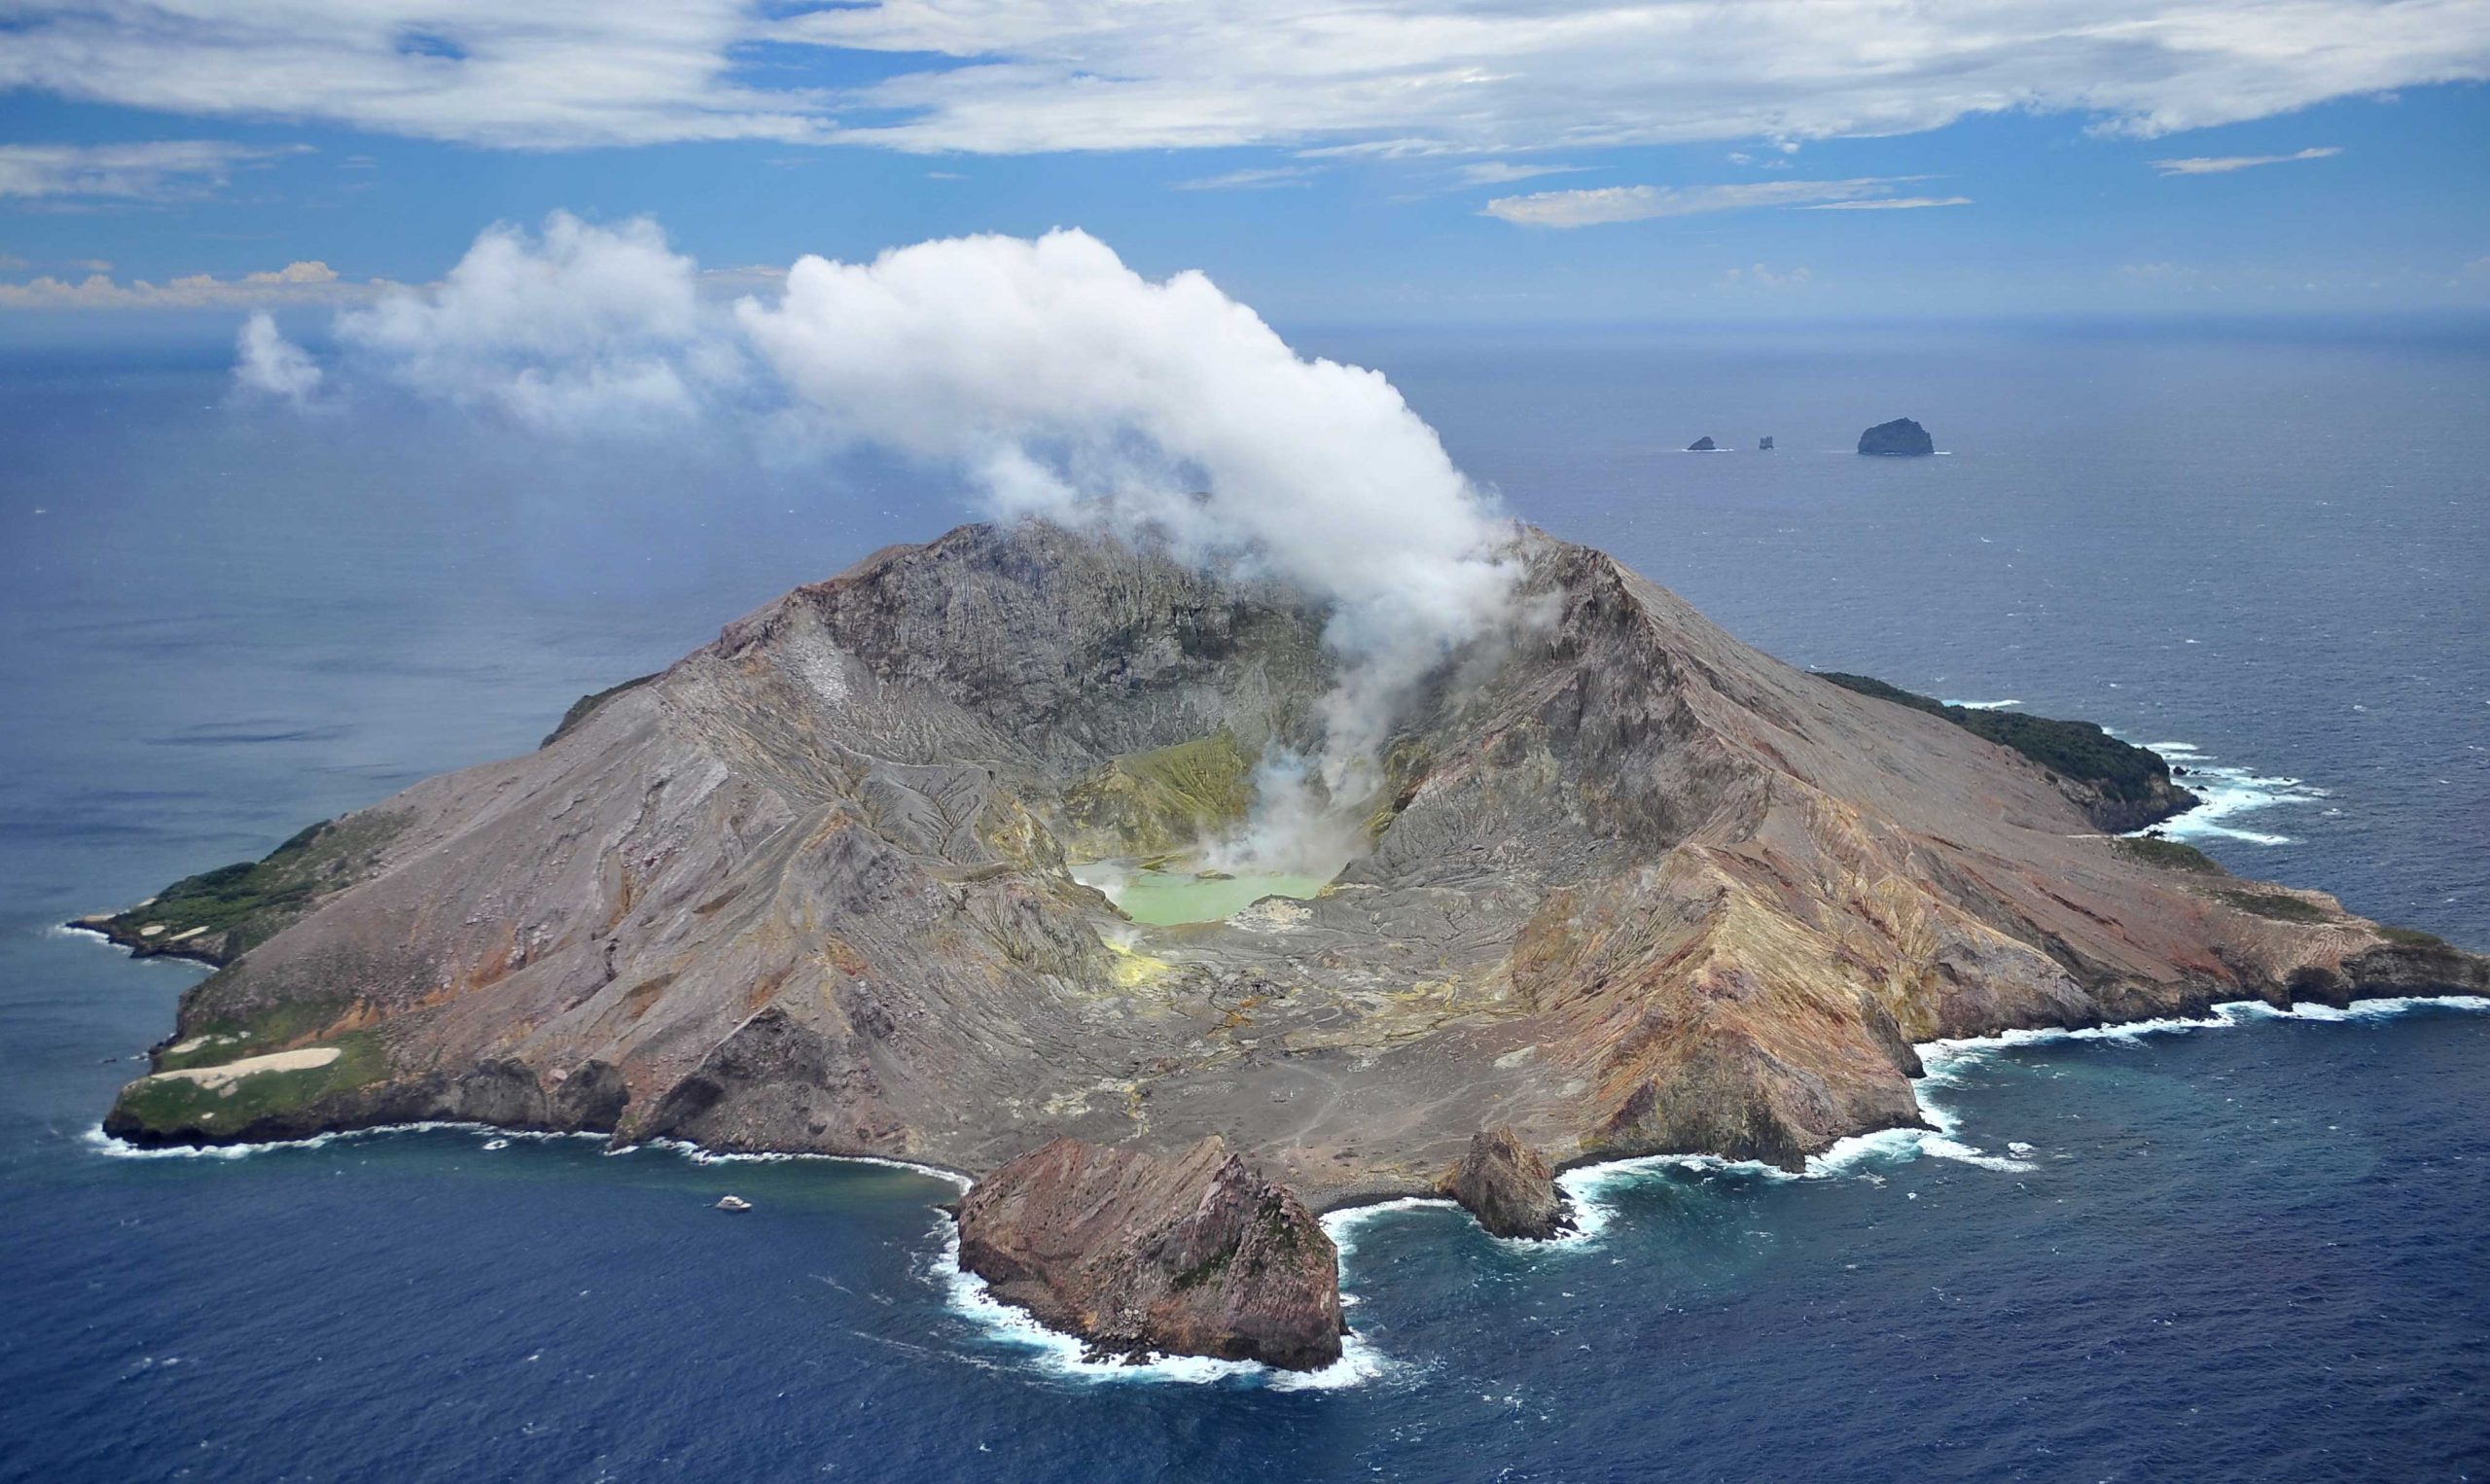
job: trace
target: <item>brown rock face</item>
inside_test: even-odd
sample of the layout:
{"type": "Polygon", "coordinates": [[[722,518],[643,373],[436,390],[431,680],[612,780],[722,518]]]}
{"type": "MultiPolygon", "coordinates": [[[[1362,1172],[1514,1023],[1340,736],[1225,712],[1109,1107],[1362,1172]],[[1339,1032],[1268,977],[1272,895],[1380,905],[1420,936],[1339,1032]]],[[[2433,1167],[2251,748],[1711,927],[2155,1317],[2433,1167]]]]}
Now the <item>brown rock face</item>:
{"type": "Polygon", "coordinates": [[[1316,1219],[1289,1189],[1265,1179],[1214,1136],[1168,1159],[1059,1138],[1002,1166],[974,1184],[958,1207],[961,1265],[988,1282],[997,1296],[1030,1310],[1041,1322],[1089,1340],[1094,1352],[1113,1355],[1178,1354],[1253,1360],[1290,1369],[1316,1370],[1339,1359],[1343,1334],[1334,1247],[1316,1219]]]}
{"type": "Polygon", "coordinates": [[[1547,1240],[1573,1229],[1573,1221],[1554,1184],[1552,1170],[1537,1152],[1524,1145],[1509,1127],[1475,1133],[1468,1150],[1443,1186],[1443,1191],[1470,1211],[1485,1230],[1498,1237],[1547,1240]]]}

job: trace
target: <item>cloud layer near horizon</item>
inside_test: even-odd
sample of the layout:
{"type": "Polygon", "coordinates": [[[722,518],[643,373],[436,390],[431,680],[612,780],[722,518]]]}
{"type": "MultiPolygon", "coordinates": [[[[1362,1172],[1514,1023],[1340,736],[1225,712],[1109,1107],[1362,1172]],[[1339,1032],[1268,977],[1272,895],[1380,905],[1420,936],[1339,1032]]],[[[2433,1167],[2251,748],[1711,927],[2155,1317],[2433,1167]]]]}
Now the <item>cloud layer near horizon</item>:
{"type": "Polygon", "coordinates": [[[993,154],[1279,144],[1402,155],[1914,132],[1975,114],[2017,110],[2083,114],[2116,130],[2146,136],[2272,116],[2331,98],[2490,76],[2490,9],[2473,0],[1979,0],[1935,7],[1895,0],[1648,0],[1644,3],[1391,0],[1347,11],[1259,0],[1213,7],[1133,6],[1115,0],[903,0],[794,10],[751,0],[552,0],[520,8],[476,0],[286,0],[245,8],[195,0],[36,0],[18,8],[0,64],[0,87],[183,115],[323,121],[386,133],[530,151],[735,138],[993,154]],[[828,87],[806,72],[822,48],[885,54],[880,81],[828,87]]]}

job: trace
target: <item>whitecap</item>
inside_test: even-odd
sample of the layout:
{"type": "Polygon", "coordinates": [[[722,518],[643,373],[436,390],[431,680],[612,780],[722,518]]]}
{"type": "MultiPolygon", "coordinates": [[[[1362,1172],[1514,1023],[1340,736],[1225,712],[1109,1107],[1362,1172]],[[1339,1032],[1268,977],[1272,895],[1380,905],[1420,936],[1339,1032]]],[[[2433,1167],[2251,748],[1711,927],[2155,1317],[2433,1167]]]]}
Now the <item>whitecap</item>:
{"type": "Polygon", "coordinates": [[[2014,708],[2023,704],[2019,699],[2010,698],[1990,701],[1960,699],[1947,699],[1939,701],[1942,705],[1973,710],[1999,710],[2014,708]]]}

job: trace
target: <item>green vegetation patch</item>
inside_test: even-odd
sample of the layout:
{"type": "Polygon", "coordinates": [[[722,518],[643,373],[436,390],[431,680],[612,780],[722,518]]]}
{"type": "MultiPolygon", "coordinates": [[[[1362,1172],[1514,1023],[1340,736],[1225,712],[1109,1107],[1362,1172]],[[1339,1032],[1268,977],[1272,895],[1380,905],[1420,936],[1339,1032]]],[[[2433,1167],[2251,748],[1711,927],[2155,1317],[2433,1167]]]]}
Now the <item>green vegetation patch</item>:
{"type": "Polygon", "coordinates": [[[369,877],[385,844],[405,827],[402,816],[368,812],[306,827],[261,861],[235,863],[176,881],[147,904],[112,918],[106,927],[121,936],[153,948],[177,948],[191,937],[220,940],[225,958],[237,956],[307,913],[320,900],[369,877]],[[141,930],[159,924],[162,930],[150,936],[141,930]]]}
{"type": "Polygon", "coordinates": [[[213,1066],[287,1048],[293,1042],[313,1037],[342,1018],[353,1006],[345,999],[282,1000],[244,1017],[225,1015],[193,1026],[169,1047],[156,1055],[155,1066],[160,1071],[213,1066]]]}
{"type": "Polygon", "coordinates": [[[587,720],[602,704],[616,696],[647,685],[659,678],[659,674],[651,674],[626,681],[599,691],[583,696],[572,704],[555,727],[540,744],[540,749],[550,746],[574,730],[587,720]]]}
{"type": "Polygon", "coordinates": [[[2118,854],[2163,868],[2200,874],[2220,876],[2228,874],[2218,863],[2198,849],[2179,842],[2153,836],[2118,837],[2113,847],[2118,854]]]}
{"type": "Polygon", "coordinates": [[[2444,949],[2452,946],[2439,936],[2420,930],[2382,924],[2377,930],[2380,936],[2388,941],[2400,946],[2432,949],[2444,949]]]}
{"type": "Polygon", "coordinates": [[[1102,832],[1121,842],[1128,853],[1174,851],[1243,818],[1253,802],[1253,762],[1230,730],[1224,728],[1213,735],[1171,746],[1120,756],[1071,789],[1064,800],[1065,817],[1078,829],[1102,832]]]}
{"type": "Polygon", "coordinates": [[[2335,921],[2334,916],[2312,902],[2286,894],[2241,890],[2227,890],[2215,894],[2223,901],[2239,909],[2274,920],[2304,924],[2324,924],[2335,921]]]}
{"type": "Polygon", "coordinates": [[[2113,799],[2139,803],[2152,801],[2169,782],[2168,763],[2154,752],[2115,739],[2094,723],[2045,718],[2012,711],[1980,710],[1955,706],[1863,676],[1818,671],[1817,677],[1852,690],[1936,715],[1974,734],[2012,749],[2061,776],[2099,786],[2113,799]]]}
{"type": "Polygon", "coordinates": [[[302,1108],[327,1095],[385,1079],[390,1070],[385,1052],[372,1033],[357,1031],[326,1043],[338,1049],[339,1056],[321,1067],[248,1073],[212,1085],[178,1077],[150,1076],[123,1089],[116,1111],[153,1131],[168,1134],[190,1131],[213,1133],[242,1130],[268,1116],[302,1108]]]}

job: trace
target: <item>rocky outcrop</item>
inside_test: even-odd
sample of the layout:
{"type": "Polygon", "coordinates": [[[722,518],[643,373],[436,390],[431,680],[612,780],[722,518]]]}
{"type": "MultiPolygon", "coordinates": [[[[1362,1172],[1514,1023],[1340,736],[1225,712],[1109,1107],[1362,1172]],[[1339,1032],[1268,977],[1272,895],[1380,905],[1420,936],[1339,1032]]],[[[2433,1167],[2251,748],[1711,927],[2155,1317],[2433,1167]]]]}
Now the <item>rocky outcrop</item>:
{"type": "Polygon", "coordinates": [[[1442,1184],[1442,1192],[1465,1207],[1490,1235],[1513,1239],[1548,1240],[1575,1228],[1547,1162],[1507,1127],[1475,1133],[1464,1157],[1442,1184]]]}
{"type": "Polygon", "coordinates": [[[1080,1335],[1097,1354],[1133,1357],[1166,1353],[1252,1360],[1289,1369],[1317,1370],[1339,1359],[1343,1333],[1334,1247],[1318,1220],[1290,1189],[1266,1179],[1214,1136],[1166,1158],[1060,1138],[1005,1164],[975,1184],[957,1206],[961,1267],[986,1281],[995,1296],[1027,1309],[1049,1326],[1080,1335]]]}
{"type": "Polygon", "coordinates": [[[1718,451],[1718,446],[1711,436],[1703,436],[1689,446],[1687,451],[1718,451]]]}
{"type": "Polygon", "coordinates": [[[1914,420],[1905,417],[1873,426],[1864,431],[1858,442],[1857,452],[1863,455],[1893,456],[1927,456],[1935,453],[1933,440],[1926,430],[1914,420]]]}

